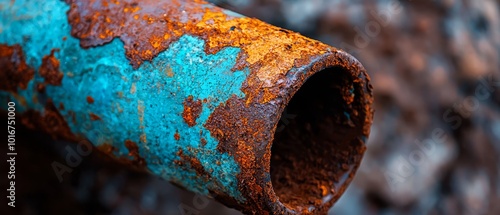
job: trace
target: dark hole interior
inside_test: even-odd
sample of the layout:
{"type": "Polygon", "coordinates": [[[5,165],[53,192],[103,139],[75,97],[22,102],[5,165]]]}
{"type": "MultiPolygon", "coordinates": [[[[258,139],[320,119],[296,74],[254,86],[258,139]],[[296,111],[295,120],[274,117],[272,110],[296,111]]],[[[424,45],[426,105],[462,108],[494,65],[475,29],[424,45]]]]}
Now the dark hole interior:
{"type": "Polygon", "coordinates": [[[360,116],[354,117],[353,110],[360,106],[356,104],[355,95],[358,89],[353,85],[352,78],[348,72],[342,68],[332,67],[317,73],[308,79],[293,97],[285,109],[278,124],[271,152],[271,177],[274,190],[280,201],[289,208],[298,210],[313,209],[336,197],[335,195],[354,167],[360,151],[364,146],[358,138],[361,134],[362,128],[355,125],[362,122],[360,116]]]}

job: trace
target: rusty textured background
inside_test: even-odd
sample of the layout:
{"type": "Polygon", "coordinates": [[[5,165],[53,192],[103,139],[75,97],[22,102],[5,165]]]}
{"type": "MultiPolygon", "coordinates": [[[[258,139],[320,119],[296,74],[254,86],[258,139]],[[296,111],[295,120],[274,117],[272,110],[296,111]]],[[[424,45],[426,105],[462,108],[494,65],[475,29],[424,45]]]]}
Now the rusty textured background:
{"type": "MultiPolygon", "coordinates": [[[[16,102],[18,122],[30,128],[43,130],[56,139],[78,142],[84,138],[105,153],[132,166],[146,169],[153,174],[188,190],[205,195],[213,195],[219,201],[246,213],[271,214],[307,214],[326,213],[346,189],[361,161],[373,117],[372,88],[365,70],[359,62],[343,51],[284,29],[216,7],[204,1],[180,0],[146,1],[124,0],[66,1],[52,0],[34,1],[17,0],[13,1],[0,1],[0,64],[1,69],[0,100],[4,105],[11,101],[16,102]],[[285,106],[297,115],[282,131],[274,134],[285,106]]],[[[75,152],[67,152],[66,163],[72,167],[79,166],[67,157],[75,152]]]]}
{"type": "MultiPolygon", "coordinates": [[[[450,0],[398,1],[403,9],[393,14],[385,27],[376,15],[386,10],[391,1],[384,0],[374,1],[281,0],[239,1],[216,1],[221,5],[249,16],[257,17],[276,25],[296,30],[311,37],[352,52],[362,62],[371,75],[375,90],[375,119],[366,157],[354,182],[330,213],[339,214],[500,214],[500,179],[500,88],[497,84],[500,79],[500,2],[491,0],[469,1],[450,0]],[[362,36],[369,21],[374,21],[381,26],[380,33],[362,36]],[[446,141],[434,141],[427,145],[418,144],[433,137],[433,133],[443,130],[446,141]],[[421,162],[417,155],[423,155],[421,162]]],[[[104,165],[99,155],[93,153],[62,183],[58,182],[48,164],[65,156],[60,150],[41,147],[38,143],[41,138],[37,137],[37,143],[30,139],[22,141],[31,148],[24,151],[40,157],[21,161],[19,169],[29,180],[20,184],[29,195],[29,204],[22,210],[22,214],[36,214],[64,212],[79,214],[182,214],[179,207],[198,214],[240,214],[213,201],[206,204],[193,195],[152,177],[118,168],[116,164],[104,165]],[[29,183],[36,192],[27,191],[29,183]],[[108,189],[96,189],[102,186],[108,189]]]]}
{"type": "Polygon", "coordinates": [[[398,1],[380,0],[376,1],[310,0],[272,0],[242,1],[215,1],[220,4],[250,16],[255,16],[273,24],[301,32],[308,36],[349,51],[363,63],[373,80],[376,112],[367,154],[352,185],[331,212],[341,214],[500,214],[500,169],[500,85],[500,9],[499,1],[487,0],[448,0],[398,1]],[[433,147],[426,151],[420,143],[432,138],[434,132],[444,132],[445,140],[430,142],[433,147]],[[391,10],[391,5],[401,6],[399,10],[391,10]],[[416,160],[423,154],[421,162],[416,160]],[[384,14],[390,17],[384,20],[384,14]]]}

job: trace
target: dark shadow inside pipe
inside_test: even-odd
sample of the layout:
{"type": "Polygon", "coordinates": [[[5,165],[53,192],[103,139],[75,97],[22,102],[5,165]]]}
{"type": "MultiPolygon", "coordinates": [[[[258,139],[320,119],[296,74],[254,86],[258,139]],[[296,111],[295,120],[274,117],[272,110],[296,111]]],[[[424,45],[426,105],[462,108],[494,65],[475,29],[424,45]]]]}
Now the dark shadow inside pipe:
{"type": "Polygon", "coordinates": [[[356,99],[356,92],[360,91],[360,87],[353,82],[353,78],[348,70],[338,67],[332,67],[317,73],[308,79],[293,97],[285,109],[278,124],[271,152],[271,177],[274,190],[280,202],[292,210],[311,210],[335,198],[345,182],[360,160],[360,153],[364,150],[364,146],[360,138],[362,133],[363,116],[359,114],[363,111],[356,108],[362,107],[356,99]]]}

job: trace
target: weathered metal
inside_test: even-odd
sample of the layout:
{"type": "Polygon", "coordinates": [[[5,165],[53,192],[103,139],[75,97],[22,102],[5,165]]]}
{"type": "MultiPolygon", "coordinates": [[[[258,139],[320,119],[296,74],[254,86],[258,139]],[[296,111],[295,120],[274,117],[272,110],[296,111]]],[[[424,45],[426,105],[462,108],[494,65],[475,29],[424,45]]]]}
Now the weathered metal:
{"type": "Polygon", "coordinates": [[[372,90],[366,72],[360,63],[347,53],[301,35],[211,5],[201,0],[191,1],[169,0],[161,1],[107,0],[81,1],[76,0],[12,1],[2,0],[0,4],[0,59],[1,73],[0,98],[4,109],[8,101],[16,101],[23,123],[35,128],[42,129],[56,138],[72,140],[87,138],[97,147],[113,156],[144,168],[161,177],[192,191],[204,194],[212,194],[223,203],[249,214],[312,214],[325,213],[341,195],[351,180],[362,158],[372,119],[372,90]],[[287,118],[284,108],[295,117],[287,118]]]}

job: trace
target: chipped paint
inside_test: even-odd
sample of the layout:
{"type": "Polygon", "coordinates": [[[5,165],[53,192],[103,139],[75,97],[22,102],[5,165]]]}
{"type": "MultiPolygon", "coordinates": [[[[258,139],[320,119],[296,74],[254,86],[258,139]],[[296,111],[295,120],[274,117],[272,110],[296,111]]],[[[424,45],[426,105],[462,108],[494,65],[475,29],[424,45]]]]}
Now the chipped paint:
{"type": "MultiPolygon", "coordinates": [[[[294,214],[322,213],[328,209],[340,196],[356,170],[364,150],[364,137],[368,136],[372,118],[370,81],[362,66],[348,54],[290,31],[274,27],[256,19],[245,17],[200,1],[167,0],[163,1],[105,0],[86,1],[69,0],[65,2],[54,0],[40,1],[16,0],[15,3],[0,1],[0,22],[3,32],[0,36],[0,50],[23,50],[0,53],[0,65],[12,68],[0,75],[14,78],[13,85],[0,89],[0,101],[17,101],[26,123],[50,133],[57,138],[74,139],[81,136],[89,139],[93,144],[117,158],[132,161],[133,165],[145,167],[151,172],[188,189],[203,194],[213,194],[226,205],[240,209],[247,213],[294,214]],[[277,197],[283,192],[275,178],[287,176],[288,172],[279,172],[271,178],[271,145],[281,113],[305,81],[315,73],[336,66],[347,73],[339,77],[338,86],[327,89],[340,93],[336,100],[339,107],[329,119],[335,124],[324,124],[347,133],[343,136],[333,136],[342,143],[353,140],[353,147],[346,149],[349,153],[333,158],[349,167],[340,171],[334,170],[304,173],[303,177],[314,174],[321,179],[317,186],[307,187],[315,190],[317,194],[330,196],[328,201],[318,201],[319,197],[310,196],[289,200],[277,197]],[[332,182],[329,175],[334,174],[339,180],[332,182]],[[15,76],[22,73],[23,79],[15,76]],[[307,197],[314,200],[304,202],[307,197]],[[58,109],[52,104],[60,104],[58,109]]],[[[308,167],[308,163],[297,163],[308,167]]]]}

